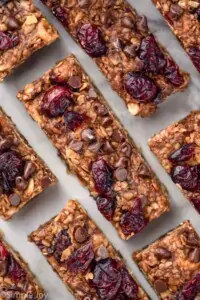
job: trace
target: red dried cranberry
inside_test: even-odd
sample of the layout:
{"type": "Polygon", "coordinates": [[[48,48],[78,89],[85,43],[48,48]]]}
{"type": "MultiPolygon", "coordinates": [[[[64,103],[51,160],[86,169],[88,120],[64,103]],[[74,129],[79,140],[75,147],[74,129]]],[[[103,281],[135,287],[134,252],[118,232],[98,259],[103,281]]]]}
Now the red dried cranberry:
{"type": "Polygon", "coordinates": [[[100,197],[98,197],[96,201],[97,205],[97,206],[99,210],[104,216],[107,220],[111,221],[113,218],[116,202],[115,204],[115,199],[111,197],[104,198],[100,197]]]}
{"type": "Polygon", "coordinates": [[[23,168],[24,164],[20,155],[14,151],[7,151],[9,152],[2,153],[0,156],[0,184],[2,187],[5,193],[9,193],[15,185],[15,179],[17,176],[21,176],[23,172],[23,168]]]}
{"type": "Polygon", "coordinates": [[[192,61],[195,66],[200,73],[200,47],[196,46],[192,46],[194,47],[190,47],[188,50],[188,53],[191,58],[192,61]]]}
{"type": "Polygon", "coordinates": [[[180,149],[174,151],[168,158],[172,163],[176,163],[189,160],[194,154],[195,147],[194,144],[191,143],[183,145],[180,149]]]}
{"type": "Polygon", "coordinates": [[[68,88],[63,86],[56,85],[52,87],[45,93],[45,94],[42,101],[41,110],[43,114],[44,114],[50,118],[56,117],[62,115],[69,106],[72,105],[73,101],[72,99],[72,95],[68,88]]]}
{"type": "Polygon", "coordinates": [[[145,71],[148,72],[155,74],[159,74],[163,69],[165,67],[166,61],[165,57],[163,53],[159,47],[153,35],[151,34],[143,39],[140,46],[139,57],[143,62],[145,71]]]}
{"type": "Polygon", "coordinates": [[[100,57],[106,54],[107,49],[106,44],[102,36],[102,34],[100,30],[96,27],[90,24],[84,24],[79,30],[77,34],[77,37],[81,45],[86,52],[86,53],[92,57],[100,57]]]}
{"type": "Polygon", "coordinates": [[[194,166],[184,166],[178,165],[173,168],[171,173],[172,179],[175,183],[180,185],[183,189],[190,191],[198,191],[199,187],[200,187],[199,183],[200,179],[200,165],[194,166]]]}
{"type": "Polygon", "coordinates": [[[190,200],[194,206],[196,210],[200,213],[200,197],[195,197],[197,198],[191,198],[190,200]]]}
{"type": "Polygon", "coordinates": [[[19,35],[17,33],[7,32],[0,32],[0,50],[7,50],[13,48],[19,44],[20,38],[19,40],[19,35]]]}
{"type": "Polygon", "coordinates": [[[168,57],[166,65],[164,69],[164,75],[167,80],[173,85],[177,87],[181,86],[184,82],[184,78],[183,75],[180,74],[180,71],[178,67],[174,61],[168,57]]]}
{"type": "Polygon", "coordinates": [[[134,98],[138,100],[138,102],[145,103],[153,100],[157,97],[158,93],[158,88],[155,82],[149,77],[145,75],[138,73],[136,73],[132,72],[125,75],[124,81],[124,85],[127,92],[134,98]]]}
{"type": "Polygon", "coordinates": [[[121,286],[119,293],[125,296],[125,299],[137,299],[138,290],[138,286],[137,284],[130,275],[128,271],[124,268],[122,268],[120,272],[121,274],[122,281],[121,286]]]}
{"type": "Polygon", "coordinates": [[[141,200],[140,198],[136,198],[134,202],[134,207],[129,211],[125,212],[122,216],[120,223],[122,230],[125,235],[129,235],[133,233],[135,233],[135,234],[139,232],[146,226],[147,222],[145,219],[142,206],[141,200]]]}
{"type": "Polygon", "coordinates": [[[54,5],[52,8],[52,12],[55,17],[65,26],[67,26],[67,14],[65,10],[65,9],[58,4],[54,5]]]}
{"type": "Polygon", "coordinates": [[[91,241],[75,251],[66,261],[69,271],[73,273],[83,272],[87,271],[90,266],[90,265],[94,258],[94,254],[93,245],[91,241]]]}
{"type": "Polygon", "coordinates": [[[98,160],[93,162],[92,165],[92,172],[95,184],[95,187],[98,193],[102,196],[109,194],[110,194],[111,189],[113,184],[113,175],[111,170],[109,166],[106,161],[101,158],[98,160]]]}
{"type": "Polygon", "coordinates": [[[0,260],[4,260],[10,256],[10,255],[5,246],[1,243],[0,244],[0,260]]]}
{"type": "Polygon", "coordinates": [[[100,298],[101,299],[112,300],[110,299],[114,300],[117,295],[118,292],[121,285],[122,280],[120,270],[119,272],[117,262],[116,260],[109,258],[105,258],[107,259],[103,259],[96,263],[96,265],[93,272],[94,277],[92,281],[92,285],[95,287],[100,298]]]}
{"type": "Polygon", "coordinates": [[[9,263],[8,272],[12,280],[15,281],[23,280],[26,276],[26,272],[25,271],[19,264],[12,256],[10,256],[9,263]]]}
{"type": "Polygon", "coordinates": [[[77,113],[79,112],[69,111],[70,112],[66,111],[65,111],[64,115],[64,119],[67,126],[70,130],[74,131],[79,127],[81,126],[83,122],[86,118],[84,115],[77,113]]]}
{"type": "Polygon", "coordinates": [[[62,256],[62,252],[66,249],[71,245],[71,240],[69,235],[66,229],[64,229],[59,232],[58,233],[55,238],[54,245],[54,256],[57,261],[60,262],[61,256],[62,256]]]}
{"type": "Polygon", "coordinates": [[[184,285],[180,293],[177,295],[176,300],[194,300],[194,299],[200,291],[200,274],[196,274],[191,281],[190,281],[184,285]]]}

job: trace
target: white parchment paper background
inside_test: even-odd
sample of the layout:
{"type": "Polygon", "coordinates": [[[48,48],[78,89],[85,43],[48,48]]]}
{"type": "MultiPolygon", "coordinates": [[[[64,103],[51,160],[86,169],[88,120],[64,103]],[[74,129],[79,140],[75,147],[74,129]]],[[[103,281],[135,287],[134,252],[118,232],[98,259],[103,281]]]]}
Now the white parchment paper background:
{"type": "Polygon", "coordinates": [[[176,187],[146,145],[149,137],[173,122],[186,116],[191,110],[200,108],[200,77],[187,56],[157,10],[149,0],[129,0],[140,12],[146,14],[149,20],[149,26],[153,32],[170,52],[181,67],[191,73],[192,81],[189,87],[185,92],[172,96],[166,103],[162,104],[160,109],[153,117],[146,119],[135,118],[130,115],[123,102],[111,89],[103,76],[94,63],[70,37],[58,22],[54,19],[49,11],[37,0],[36,4],[44,14],[57,28],[61,36],[57,42],[37,53],[22,66],[0,86],[0,104],[11,117],[36,151],[45,161],[59,179],[59,183],[56,187],[49,189],[28,205],[9,222],[0,221],[0,227],[4,230],[7,241],[16,248],[30,265],[32,270],[40,280],[49,295],[49,300],[69,300],[74,299],[48,264],[38,249],[32,244],[27,242],[27,235],[59,212],[70,198],[75,198],[79,200],[116,248],[120,250],[128,265],[142,285],[147,291],[152,299],[157,299],[156,295],[131,259],[131,254],[133,250],[139,249],[157,238],[186,219],[190,220],[200,234],[200,217],[197,213],[176,187]],[[32,81],[42,75],[45,71],[53,66],[55,62],[65,57],[70,52],[74,53],[103,94],[113,109],[136,142],[142,149],[146,158],[162,182],[164,182],[168,190],[173,210],[152,223],[141,233],[127,242],[122,241],[118,236],[114,228],[99,213],[94,202],[89,196],[88,191],[80,185],[79,181],[73,176],[66,173],[66,169],[64,164],[57,155],[56,150],[39,127],[28,115],[23,106],[15,97],[16,93],[27,83],[32,81]]]}

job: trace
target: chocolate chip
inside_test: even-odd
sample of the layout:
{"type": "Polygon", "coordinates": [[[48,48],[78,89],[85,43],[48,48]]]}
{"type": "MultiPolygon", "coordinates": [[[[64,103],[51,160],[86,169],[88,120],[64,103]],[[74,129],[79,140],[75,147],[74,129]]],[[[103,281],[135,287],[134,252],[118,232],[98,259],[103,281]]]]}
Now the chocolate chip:
{"type": "Polygon", "coordinates": [[[122,141],[124,138],[123,134],[120,132],[122,131],[120,131],[116,129],[116,130],[113,131],[112,136],[112,137],[115,142],[120,142],[118,143],[122,142],[122,141]]]}
{"type": "Polygon", "coordinates": [[[186,233],[186,241],[188,245],[193,246],[198,246],[199,244],[199,243],[198,239],[196,235],[192,233],[188,233],[187,235],[186,233]]]}
{"type": "Polygon", "coordinates": [[[126,156],[130,157],[132,152],[132,148],[130,144],[126,142],[125,142],[121,145],[121,149],[120,149],[122,153],[126,156]]]}
{"type": "Polygon", "coordinates": [[[78,3],[81,8],[88,8],[90,6],[91,2],[90,0],[78,0],[78,3]]]}
{"type": "Polygon", "coordinates": [[[121,157],[115,165],[116,168],[121,167],[127,167],[129,162],[128,158],[124,157],[121,157]]]}
{"type": "Polygon", "coordinates": [[[118,181],[122,181],[126,180],[128,173],[126,169],[124,168],[117,168],[119,169],[115,170],[114,175],[115,177],[118,181]]]}
{"type": "Polygon", "coordinates": [[[127,16],[125,16],[122,20],[122,26],[127,27],[125,28],[130,28],[130,29],[134,28],[135,23],[133,19],[131,17],[127,16]]]}
{"type": "Polygon", "coordinates": [[[25,190],[27,186],[27,182],[25,181],[23,177],[19,176],[17,177],[16,177],[15,181],[16,187],[18,190],[23,191],[25,190]]]}
{"type": "Polygon", "coordinates": [[[120,51],[123,49],[123,45],[122,41],[118,38],[116,38],[112,43],[114,49],[119,52],[120,51]]]}
{"type": "Polygon", "coordinates": [[[2,277],[6,275],[8,270],[8,260],[6,259],[2,260],[0,260],[0,276],[2,276],[2,277]]]}
{"type": "Polygon", "coordinates": [[[100,246],[97,251],[97,256],[98,256],[97,260],[106,259],[108,256],[108,252],[107,248],[103,245],[100,245],[100,246]]]}
{"type": "Polygon", "coordinates": [[[200,262],[200,249],[198,248],[196,248],[192,250],[189,254],[189,260],[192,262],[196,263],[200,262]]]}
{"type": "Polygon", "coordinates": [[[143,163],[139,166],[138,171],[139,172],[137,172],[140,177],[145,177],[143,178],[150,177],[151,177],[151,173],[149,167],[144,163],[143,163]]]}
{"type": "Polygon", "coordinates": [[[97,98],[97,94],[95,90],[93,89],[95,88],[90,88],[88,94],[89,98],[96,99],[97,98]]]}
{"type": "Polygon", "coordinates": [[[11,205],[16,206],[18,206],[20,204],[21,200],[18,194],[11,194],[9,197],[9,202],[10,200],[11,205]]]}
{"type": "Polygon", "coordinates": [[[172,17],[176,20],[182,15],[184,11],[182,7],[177,4],[172,4],[170,7],[170,12],[172,13],[172,17]]]}
{"type": "Polygon", "coordinates": [[[86,228],[84,227],[79,227],[81,226],[77,227],[74,233],[74,237],[76,241],[77,242],[79,243],[83,243],[88,239],[89,235],[88,237],[88,232],[86,228]]]}
{"type": "Polygon", "coordinates": [[[105,128],[106,127],[112,124],[113,122],[113,120],[109,117],[105,117],[102,122],[102,124],[105,128]]]}
{"type": "Polygon", "coordinates": [[[147,33],[148,31],[148,25],[146,16],[141,16],[137,21],[136,26],[138,30],[139,31],[143,33],[147,33]]]}
{"type": "Polygon", "coordinates": [[[107,153],[112,153],[114,150],[112,146],[109,141],[106,141],[104,145],[103,146],[103,151],[107,153]]]}
{"type": "Polygon", "coordinates": [[[160,294],[166,291],[167,289],[168,288],[166,283],[162,280],[158,280],[160,279],[156,280],[154,283],[154,286],[158,294],[160,294]]]}
{"type": "Polygon", "coordinates": [[[35,165],[34,163],[30,161],[26,161],[24,169],[24,173],[23,176],[25,180],[27,180],[35,173],[36,169],[35,165]]]}
{"type": "Polygon", "coordinates": [[[45,188],[50,185],[52,181],[51,180],[49,177],[50,176],[46,176],[42,178],[41,183],[42,187],[45,188]]]}
{"type": "Polygon", "coordinates": [[[155,254],[158,259],[164,259],[162,258],[166,259],[171,258],[172,255],[170,251],[167,249],[163,247],[160,247],[155,249],[155,254]]]}
{"type": "Polygon", "coordinates": [[[76,152],[78,152],[82,149],[83,145],[83,142],[78,140],[72,140],[69,145],[69,148],[76,152]]]}
{"type": "Polygon", "coordinates": [[[74,75],[70,77],[68,81],[69,86],[74,90],[76,90],[80,89],[80,88],[82,84],[82,82],[80,76],[79,76],[74,75]]]}
{"type": "Polygon", "coordinates": [[[88,142],[92,142],[95,141],[95,135],[93,130],[89,128],[85,129],[81,132],[81,137],[84,141],[88,142]]]}
{"type": "Polygon", "coordinates": [[[130,46],[126,46],[123,51],[127,54],[132,57],[135,57],[136,55],[136,47],[133,45],[128,45],[130,46]]]}
{"type": "Polygon", "coordinates": [[[6,23],[7,26],[9,30],[15,30],[19,28],[19,23],[17,19],[15,17],[11,16],[7,18],[6,23]]]}
{"type": "Polygon", "coordinates": [[[101,21],[104,25],[108,26],[108,27],[112,25],[113,23],[114,22],[112,13],[110,11],[106,11],[101,17],[101,21]]]}
{"type": "Polygon", "coordinates": [[[4,139],[0,141],[0,151],[4,151],[10,149],[13,144],[13,140],[10,138],[6,138],[8,139],[4,139]]]}
{"type": "Polygon", "coordinates": [[[97,103],[99,104],[95,104],[95,109],[98,115],[100,116],[104,116],[108,113],[107,109],[104,105],[97,103]]]}
{"type": "Polygon", "coordinates": [[[101,143],[97,141],[98,142],[93,143],[88,146],[88,150],[92,152],[97,153],[101,147],[101,143]]]}
{"type": "Polygon", "coordinates": [[[0,7],[1,7],[9,2],[11,0],[0,0],[0,7]]]}

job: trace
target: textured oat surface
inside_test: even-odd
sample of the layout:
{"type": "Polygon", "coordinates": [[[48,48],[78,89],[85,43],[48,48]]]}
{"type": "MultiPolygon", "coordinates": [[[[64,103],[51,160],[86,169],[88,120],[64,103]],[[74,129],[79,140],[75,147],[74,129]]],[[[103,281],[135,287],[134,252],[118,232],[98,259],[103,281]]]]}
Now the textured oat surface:
{"type": "MultiPolygon", "coordinates": [[[[100,30],[106,42],[106,45],[108,49],[106,55],[96,58],[95,61],[103,72],[115,91],[123,98],[131,114],[146,117],[152,115],[155,111],[159,102],[161,102],[174,92],[184,90],[188,83],[189,78],[186,73],[182,73],[184,76],[183,84],[178,87],[176,87],[167,81],[163,74],[150,74],[148,75],[154,79],[160,90],[159,97],[153,102],[140,102],[125,91],[123,82],[126,74],[133,71],[136,72],[140,72],[143,68],[141,60],[138,57],[134,52],[130,50],[130,46],[137,48],[139,48],[142,39],[150,34],[144,27],[141,30],[142,25],[138,25],[131,26],[131,23],[135,24],[141,20],[140,16],[136,13],[135,9],[126,2],[121,0],[108,1],[100,0],[89,0],[81,1],[71,0],[54,2],[50,0],[45,0],[44,3],[56,14],[57,7],[61,7],[64,11],[66,18],[62,16],[61,21],[72,36],[77,42],[77,33],[81,26],[85,24],[91,24],[97,26],[100,30]],[[122,46],[120,48],[120,42],[122,46]]],[[[162,50],[167,58],[169,55],[164,48],[162,50]]]]}
{"type": "MultiPolygon", "coordinates": [[[[39,9],[36,8],[31,0],[14,0],[4,4],[0,6],[0,34],[16,35],[17,41],[15,47],[8,47],[3,51],[3,44],[7,44],[1,40],[0,61],[0,81],[3,81],[4,77],[5,77],[12,72],[14,68],[21,64],[30,56],[36,51],[40,49],[46,45],[48,45],[58,38],[58,34],[56,30],[53,26],[49,24],[47,20],[42,14],[39,9]]],[[[4,35],[1,39],[5,39],[4,35]]]]}
{"type": "Polygon", "coordinates": [[[70,81],[71,76],[79,76],[81,83],[79,91],[73,92],[73,98],[75,103],[71,110],[82,114],[87,117],[82,125],[74,131],[70,130],[65,124],[63,116],[54,118],[49,118],[42,113],[41,107],[44,95],[52,86],[49,79],[53,70],[48,71],[38,80],[25,86],[24,90],[18,92],[18,97],[24,104],[28,112],[47,134],[58,150],[60,155],[68,165],[70,170],[77,175],[80,180],[88,187],[91,193],[95,198],[100,195],[96,189],[93,174],[91,170],[91,164],[96,161],[100,157],[104,159],[112,169],[114,179],[113,190],[116,200],[116,206],[112,222],[123,239],[128,239],[134,235],[134,230],[125,235],[120,224],[124,214],[135,206],[136,198],[140,197],[144,200],[143,211],[144,216],[147,222],[157,218],[165,212],[169,210],[169,204],[165,190],[142,157],[140,153],[118,120],[107,106],[104,99],[92,84],[89,78],[83,71],[81,67],[73,56],[69,57],[57,64],[53,71],[56,77],[70,81]],[[94,136],[92,142],[87,142],[83,136],[83,131],[91,129],[94,136]],[[94,95],[90,96],[92,90],[94,95]]]}
{"type": "MultiPolygon", "coordinates": [[[[126,268],[119,252],[115,250],[105,236],[91,219],[86,212],[76,200],[70,200],[62,211],[54,218],[42,226],[30,235],[30,241],[34,242],[40,249],[50,264],[73,294],[77,300],[89,299],[94,300],[102,299],[98,295],[96,289],[89,284],[89,281],[94,278],[91,268],[83,272],[78,271],[78,273],[70,270],[67,264],[67,260],[78,250],[90,243],[92,248],[92,252],[94,252],[94,259],[97,262],[102,259],[112,259],[116,260],[120,268],[126,268]],[[65,237],[68,235],[71,242],[68,247],[63,247],[62,251],[59,252],[59,259],[57,254],[61,246],[58,242],[58,237],[61,232],[65,237]]],[[[141,287],[138,288],[137,299],[144,300],[150,299],[148,297],[141,287]]]]}
{"type": "MultiPolygon", "coordinates": [[[[199,274],[200,266],[200,239],[189,221],[186,221],[175,229],[146,248],[140,251],[133,253],[133,258],[137,263],[139,267],[157,292],[161,299],[168,300],[177,299],[176,296],[181,290],[184,285],[188,282],[197,274],[199,274]]],[[[198,296],[199,294],[194,295],[198,296]]]]}

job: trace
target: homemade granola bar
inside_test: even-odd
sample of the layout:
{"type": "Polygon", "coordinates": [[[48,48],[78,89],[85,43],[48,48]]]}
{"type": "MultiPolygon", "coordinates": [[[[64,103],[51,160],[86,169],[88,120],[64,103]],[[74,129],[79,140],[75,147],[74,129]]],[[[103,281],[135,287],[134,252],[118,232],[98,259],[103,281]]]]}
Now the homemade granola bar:
{"type": "Polygon", "coordinates": [[[51,43],[58,38],[58,34],[55,28],[47,22],[46,18],[42,14],[33,4],[32,0],[14,0],[10,1],[6,0],[0,0],[0,83],[8,75],[12,72],[14,68],[21,64],[30,56],[37,50],[51,43]]]}
{"type": "Polygon", "coordinates": [[[128,239],[145,227],[147,223],[169,210],[169,204],[166,192],[146,163],[130,137],[111,110],[100,93],[94,86],[77,61],[72,55],[59,62],[53,69],[48,71],[38,80],[25,86],[24,90],[18,93],[18,97],[25,105],[28,112],[46,133],[58,150],[59,154],[72,172],[76,174],[89,189],[97,204],[99,210],[108,220],[112,222],[123,239],[128,239]]]}
{"type": "Polygon", "coordinates": [[[163,166],[170,175],[175,184],[183,191],[184,195],[188,198],[198,211],[200,214],[200,110],[198,111],[194,111],[184,119],[176,123],[169,126],[158,134],[154,136],[149,140],[149,144],[150,148],[154,153],[160,161],[163,166]]]}
{"type": "Polygon", "coordinates": [[[91,219],[86,212],[77,201],[70,200],[62,211],[54,218],[42,226],[30,235],[30,241],[34,242],[39,248],[50,264],[73,294],[77,300],[89,300],[108,299],[112,300],[123,299],[132,299],[145,300],[150,299],[138,284],[127,269],[123,260],[119,252],[115,250],[103,233],[91,219]]]}
{"type": "Polygon", "coordinates": [[[64,26],[76,41],[82,46],[86,53],[92,57],[98,65],[114,89],[123,99],[132,115],[138,115],[145,117],[152,115],[155,111],[158,104],[164,100],[173,93],[184,90],[188,83],[189,77],[187,73],[182,72],[172,58],[162,46],[158,44],[154,37],[148,30],[147,20],[145,16],[139,16],[135,10],[126,1],[118,0],[59,0],[55,2],[54,0],[42,0],[44,4],[48,6],[54,15],[64,26]]]}
{"type": "Polygon", "coordinates": [[[47,187],[56,183],[56,178],[45,164],[28,144],[24,137],[20,134],[11,120],[0,107],[0,216],[6,220],[10,218],[34,197],[44,191],[47,187]]]}
{"type": "Polygon", "coordinates": [[[186,221],[175,229],[159,239],[146,248],[134,253],[133,254],[133,258],[137,263],[139,267],[151,284],[161,299],[168,300],[200,300],[200,237],[199,237],[189,221],[186,221]]]}
{"type": "Polygon", "coordinates": [[[199,40],[200,32],[200,0],[152,0],[153,2],[162,14],[174,33],[180,41],[187,53],[190,57],[194,65],[200,73],[200,38],[199,40]]]}
{"type": "Polygon", "coordinates": [[[45,300],[47,296],[39,283],[35,277],[31,272],[28,265],[24,261],[18,252],[14,251],[12,247],[4,240],[1,232],[0,237],[0,300],[17,299],[26,299],[45,300]]]}

